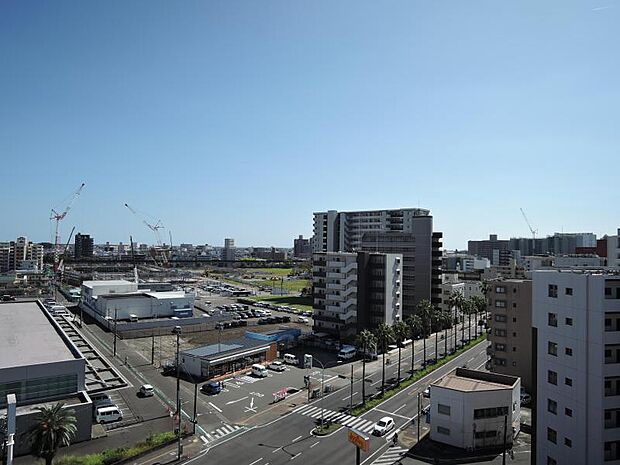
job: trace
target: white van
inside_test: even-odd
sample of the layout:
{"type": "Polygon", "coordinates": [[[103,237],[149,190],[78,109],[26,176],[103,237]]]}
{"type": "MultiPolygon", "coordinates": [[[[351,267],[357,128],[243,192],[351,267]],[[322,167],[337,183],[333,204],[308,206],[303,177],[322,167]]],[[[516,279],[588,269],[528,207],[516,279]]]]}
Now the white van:
{"type": "Polygon", "coordinates": [[[132,322],[137,322],[139,321],[138,316],[134,314],[130,314],[129,317],[129,321],[132,322]]]}
{"type": "Polygon", "coordinates": [[[96,414],[96,422],[101,424],[106,423],[122,420],[123,416],[122,411],[116,406],[97,407],[96,414]]]}
{"type": "Polygon", "coordinates": [[[337,357],[341,360],[347,360],[352,359],[356,356],[356,352],[357,352],[356,348],[352,346],[343,346],[339,352],[337,357]]]}
{"type": "Polygon", "coordinates": [[[66,307],[62,305],[52,305],[50,309],[50,313],[54,315],[68,315],[69,313],[66,307]]]}
{"type": "Polygon", "coordinates": [[[295,355],[291,354],[285,354],[283,359],[286,364],[297,365],[299,364],[299,361],[295,355]]]}
{"type": "Polygon", "coordinates": [[[258,364],[253,364],[251,368],[251,373],[253,376],[260,377],[268,377],[268,372],[264,365],[258,364]]]}

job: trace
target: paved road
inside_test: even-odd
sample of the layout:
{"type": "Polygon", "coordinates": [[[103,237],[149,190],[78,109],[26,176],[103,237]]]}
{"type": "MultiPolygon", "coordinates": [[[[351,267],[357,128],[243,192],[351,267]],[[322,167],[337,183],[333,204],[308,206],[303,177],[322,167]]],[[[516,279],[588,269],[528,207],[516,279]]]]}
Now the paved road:
{"type": "MultiPolygon", "coordinates": [[[[354,463],[355,457],[355,447],[347,441],[347,427],[344,426],[330,436],[319,438],[310,434],[317,420],[312,416],[303,414],[303,409],[292,412],[262,426],[254,428],[241,435],[216,445],[188,462],[199,464],[213,463],[247,465],[270,465],[289,464],[293,461],[312,463],[333,463],[337,464],[354,463]]],[[[469,360],[472,368],[483,366],[486,361],[486,344],[482,343],[471,349],[360,417],[348,423],[367,432],[377,420],[383,416],[393,416],[399,432],[404,435],[404,429],[411,428],[411,418],[417,414],[417,393],[425,389],[428,384],[469,360]]],[[[381,465],[384,455],[391,458],[405,449],[391,447],[391,433],[384,437],[370,437],[370,453],[362,455],[362,463],[381,465]]],[[[326,405],[343,405],[341,390],[326,397],[326,405]]]]}

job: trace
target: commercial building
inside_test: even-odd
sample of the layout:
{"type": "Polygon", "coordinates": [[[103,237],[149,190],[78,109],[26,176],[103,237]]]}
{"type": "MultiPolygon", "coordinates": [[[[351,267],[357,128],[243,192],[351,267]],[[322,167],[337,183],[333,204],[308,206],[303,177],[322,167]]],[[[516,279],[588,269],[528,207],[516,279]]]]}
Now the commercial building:
{"type": "Polygon", "coordinates": [[[490,330],[487,337],[491,343],[487,350],[490,357],[490,370],[497,373],[521,377],[521,384],[527,391],[532,392],[535,387],[533,383],[532,340],[531,332],[532,324],[532,280],[514,279],[497,279],[489,281],[488,308],[490,330]]]}
{"type": "Polygon", "coordinates": [[[620,268],[620,227],[617,231],[617,235],[613,236],[607,236],[606,241],[607,249],[606,253],[607,261],[607,265],[611,267],[620,268]]]}
{"type": "Polygon", "coordinates": [[[15,303],[0,303],[0,417],[6,416],[7,394],[15,394],[17,399],[17,434],[16,455],[27,454],[30,446],[24,435],[35,420],[37,413],[36,406],[47,405],[60,401],[66,404],[65,408],[74,410],[77,421],[77,431],[72,442],[76,442],[91,439],[92,404],[85,391],[85,373],[86,361],[78,349],[40,303],[32,301],[15,303]]]}
{"type": "Polygon", "coordinates": [[[360,253],[317,253],[313,257],[314,316],[314,331],[325,332],[344,340],[351,340],[361,329],[375,329],[380,323],[392,324],[402,319],[402,254],[360,253]]]}
{"type": "Polygon", "coordinates": [[[79,233],[75,235],[74,252],[74,258],[77,260],[92,258],[94,249],[94,240],[88,235],[79,233]]]}
{"type": "MultiPolygon", "coordinates": [[[[139,319],[150,318],[177,317],[192,317],[195,295],[181,291],[152,291],[148,289],[139,289],[139,284],[123,280],[112,280],[110,281],[84,281],[82,285],[80,305],[86,306],[88,313],[94,313],[103,318],[108,319],[129,320],[134,316],[139,319]]],[[[152,285],[157,287],[157,282],[152,285]]]]}
{"type": "Polygon", "coordinates": [[[537,391],[534,422],[536,459],[538,464],[620,464],[620,275],[612,272],[547,270],[532,272],[534,355],[537,391]]]}
{"type": "Polygon", "coordinates": [[[253,247],[251,253],[251,257],[265,260],[274,261],[282,261],[287,259],[287,251],[273,247],[253,247]]]}
{"type": "Polygon", "coordinates": [[[224,241],[224,246],[222,250],[221,259],[223,261],[231,262],[235,260],[235,250],[234,239],[230,238],[226,238],[224,241]]]}
{"type": "Polygon", "coordinates": [[[43,245],[31,243],[26,237],[18,237],[15,241],[0,243],[0,272],[3,272],[26,269],[32,269],[34,263],[37,270],[43,270],[43,260],[44,254],[43,245]]]}
{"type": "Polygon", "coordinates": [[[431,440],[468,450],[481,449],[504,445],[504,433],[506,437],[506,443],[509,447],[520,430],[520,380],[516,377],[478,371],[461,368],[457,368],[430,386],[431,407],[430,412],[430,436],[431,440]]]}
{"type": "Polygon", "coordinates": [[[293,256],[296,258],[311,258],[313,250],[312,243],[311,239],[307,239],[303,237],[304,236],[300,234],[298,238],[294,239],[293,244],[294,244],[293,251],[293,256]]]}
{"type": "Polygon", "coordinates": [[[479,240],[481,241],[472,240],[468,241],[468,253],[474,256],[488,259],[492,265],[507,265],[510,258],[510,241],[506,240],[498,240],[498,236],[495,234],[491,234],[488,240],[479,240]]]}

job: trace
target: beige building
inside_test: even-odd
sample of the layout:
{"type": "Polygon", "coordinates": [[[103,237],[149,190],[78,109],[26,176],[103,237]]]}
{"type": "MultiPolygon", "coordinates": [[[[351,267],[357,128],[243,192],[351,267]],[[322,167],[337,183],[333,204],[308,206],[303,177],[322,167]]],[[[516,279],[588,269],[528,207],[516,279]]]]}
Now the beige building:
{"type": "Polygon", "coordinates": [[[520,377],[522,386],[528,391],[532,391],[532,297],[532,281],[521,279],[496,279],[489,282],[489,299],[488,303],[490,331],[488,337],[491,343],[488,349],[490,357],[490,370],[497,373],[520,377]]]}

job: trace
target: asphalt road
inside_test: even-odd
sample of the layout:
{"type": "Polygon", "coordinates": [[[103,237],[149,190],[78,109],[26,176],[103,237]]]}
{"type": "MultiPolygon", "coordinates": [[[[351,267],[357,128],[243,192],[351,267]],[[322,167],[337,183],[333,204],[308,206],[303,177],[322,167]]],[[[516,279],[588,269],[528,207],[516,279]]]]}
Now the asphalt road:
{"type": "MultiPolygon", "coordinates": [[[[342,464],[355,462],[355,447],[347,441],[347,427],[344,426],[330,436],[316,437],[311,434],[317,420],[311,416],[303,415],[302,410],[294,411],[264,425],[251,429],[243,434],[223,441],[188,462],[199,464],[213,463],[247,465],[267,465],[288,464],[294,461],[310,463],[342,464]]],[[[393,416],[398,431],[410,426],[412,417],[417,414],[417,394],[425,389],[427,385],[455,368],[469,361],[473,369],[486,363],[486,344],[480,344],[446,364],[355,420],[350,424],[361,424],[360,428],[367,429],[383,416],[393,416]]],[[[370,437],[370,451],[366,454],[362,454],[362,463],[372,463],[390,450],[391,433],[383,437],[370,437]]],[[[338,407],[344,405],[342,389],[325,398],[325,405],[338,407]]]]}

